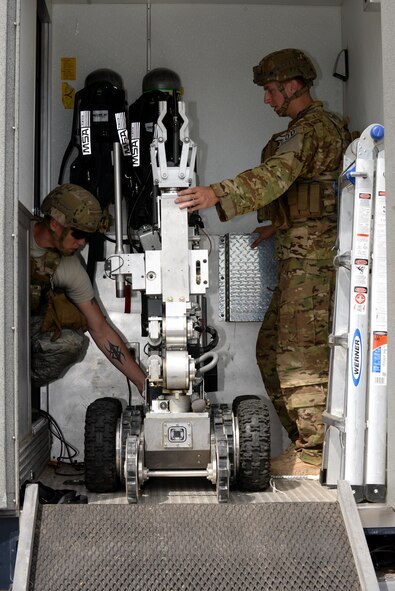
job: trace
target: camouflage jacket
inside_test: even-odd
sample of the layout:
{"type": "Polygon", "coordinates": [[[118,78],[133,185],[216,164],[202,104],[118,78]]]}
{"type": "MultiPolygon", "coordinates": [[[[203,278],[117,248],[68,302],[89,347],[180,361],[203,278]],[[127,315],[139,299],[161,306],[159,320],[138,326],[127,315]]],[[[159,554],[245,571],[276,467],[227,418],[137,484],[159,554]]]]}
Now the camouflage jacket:
{"type": "Polygon", "coordinates": [[[262,164],[240,174],[233,179],[210,185],[220,200],[216,207],[221,221],[227,221],[235,216],[257,210],[259,221],[271,219],[279,230],[277,238],[278,249],[288,251],[279,253],[280,259],[289,256],[316,258],[328,258],[328,248],[333,248],[336,229],[336,217],[335,196],[332,186],[341,169],[343,154],[350,140],[350,136],[344,121],[335,115],[324,110],[321,102],[315,101],[290,122],[288,129],[273,136],[262,152],[262,164]],[[296,187],[313,183],[320,184],[321,203],[314,216],[300,214],[290,222],[288,197],[296,187]],[[326,234],[328,244],[323,244],[326,234]]]}
{"type": "Polygon", "coordinates": [[[47,295],[49,290],[53,289],[52,278],[61,261],[61,257],[60,253],[52,249],[48,249],[44,255],[38,258],[32,257],[30,261],[31,267],[31,281],[30,285],[31,297],[31,312],[38,312],[42,305],[47,305],[47,295]]]}

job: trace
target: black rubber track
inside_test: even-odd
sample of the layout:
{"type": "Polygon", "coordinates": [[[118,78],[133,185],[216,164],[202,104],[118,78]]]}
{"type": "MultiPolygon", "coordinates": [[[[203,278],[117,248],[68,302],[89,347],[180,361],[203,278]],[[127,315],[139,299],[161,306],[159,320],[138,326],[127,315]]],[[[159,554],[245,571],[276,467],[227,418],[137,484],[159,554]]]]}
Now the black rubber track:
{"type": "Polygon", "coordinates": [[[237,475],[237,483],[240,490],[257,491],[263,490],[269,486],[270,480],[270,420],[268,408],[262,400],[256,399],[245,399],[238,402],[236,411],[236,415],[238,420],[239,438],[239,459],[237,475]]]}
{"type": "Polygon", "coordinates": [[[88,490],[95,492],[102,493],[116,491],[119,487],[119,480],[116,467],[116,437],[117,423],[122,411],[122,406],[120,400],[113,398],[106,397],[98,399],[89,405],[86,413],[85,426],[85,485],[88,490]]]}

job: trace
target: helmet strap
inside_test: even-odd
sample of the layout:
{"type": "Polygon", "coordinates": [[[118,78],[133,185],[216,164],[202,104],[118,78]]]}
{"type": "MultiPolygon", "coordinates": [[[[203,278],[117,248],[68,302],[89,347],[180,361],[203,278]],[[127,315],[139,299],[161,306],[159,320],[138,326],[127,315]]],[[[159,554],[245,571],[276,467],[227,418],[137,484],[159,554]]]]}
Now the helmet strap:
{"type": "Polygon", "coordinates": [[[284,98],[284,102],[282,106],[277,110],[278,114],[282,117],[286,116],[289,105],[294,99],[298,98],[310,90],[308,85],[304,86],[298,90],[291,96],[287,96],[284,86],[282,82],[276,81],[278,89],[284,98]]]}
{"type": "Polygon", "coordinates": [[[56,240],[57,244],[56,249],[62,254],[66,256],[68,256],[70,253],[66,251],[63,247],[63,242],[70,229],[69,227],[64,227],[60,236],[59,238],[52,228],[51,228],[49,219],[46,217],[44,217],[44,223],[52,237],[56,240]]]}

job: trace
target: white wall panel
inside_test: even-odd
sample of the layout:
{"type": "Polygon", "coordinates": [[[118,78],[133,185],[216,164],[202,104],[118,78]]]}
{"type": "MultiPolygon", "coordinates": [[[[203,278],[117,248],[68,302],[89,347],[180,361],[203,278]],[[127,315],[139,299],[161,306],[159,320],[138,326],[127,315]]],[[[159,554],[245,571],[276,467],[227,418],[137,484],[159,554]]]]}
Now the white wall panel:
{"type": "Polygon", "coordinates": [[[380,12],[374,11],[364,11],[362,0],[344,0],[342,11],[342,26],[343,46],[349,50],[349,79],[344,85],[344,111],[351,119],[352,129],[362,131],[369,125],[373,123],[383,124],[383,87],[381,17],[380,12]]]}

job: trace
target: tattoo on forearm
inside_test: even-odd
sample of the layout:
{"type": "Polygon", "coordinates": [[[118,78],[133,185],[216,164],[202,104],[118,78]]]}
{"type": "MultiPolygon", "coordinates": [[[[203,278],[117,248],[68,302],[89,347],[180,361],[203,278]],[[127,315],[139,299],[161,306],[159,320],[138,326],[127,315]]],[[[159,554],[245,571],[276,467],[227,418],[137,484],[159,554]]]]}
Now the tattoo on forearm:
{"type": "Polygon", "coordinates": [[[105,349],[108,351],[110,359],[115,360],[122,364],[122,358],[125,357],[125,356],[120,349],[120,347],[110,342],[109,343],[109,348],[105,349]]]}

